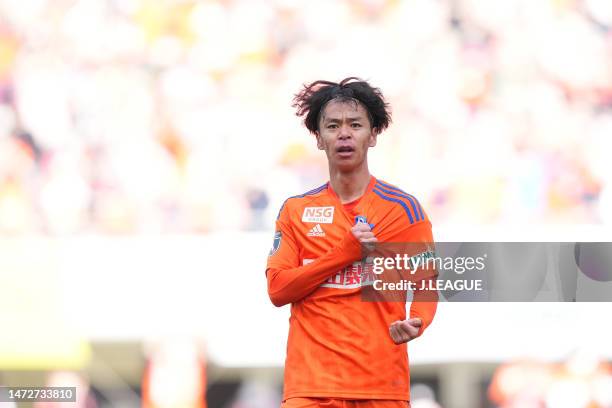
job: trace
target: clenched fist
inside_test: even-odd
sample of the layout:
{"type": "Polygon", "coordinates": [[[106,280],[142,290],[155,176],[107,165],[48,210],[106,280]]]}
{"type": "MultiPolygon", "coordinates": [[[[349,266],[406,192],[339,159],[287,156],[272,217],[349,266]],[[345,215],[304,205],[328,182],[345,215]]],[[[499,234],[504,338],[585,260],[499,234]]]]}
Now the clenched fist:
{"type": "Polygon", "coordinates": [[[362,243],[376,243],[377,239],[374,234],[371,230],[370,226],[366,223],[359,222],[351,228],[351,231],[357,240],[362,243]]]}
{"type": "Polygon", "coordinates": [[[421,319],[417,318],[412,318],[402,321],[398,321],[394,322],[390,325],[389,330],[391,336],[395,344],[400,344],[405,343],[417,337],[422,323],[421,319]]]}

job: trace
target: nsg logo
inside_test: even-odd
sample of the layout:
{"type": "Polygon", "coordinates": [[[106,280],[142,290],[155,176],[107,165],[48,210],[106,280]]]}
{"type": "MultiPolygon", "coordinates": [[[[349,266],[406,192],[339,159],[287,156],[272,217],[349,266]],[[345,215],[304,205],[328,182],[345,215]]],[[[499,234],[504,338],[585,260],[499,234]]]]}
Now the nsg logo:
{"type": "Polygon", "coordinates": [[[303,222],[318,223],[333,223],[334,206],[329,206],[327,207],[305,207],[302,219],[303,222]]]}

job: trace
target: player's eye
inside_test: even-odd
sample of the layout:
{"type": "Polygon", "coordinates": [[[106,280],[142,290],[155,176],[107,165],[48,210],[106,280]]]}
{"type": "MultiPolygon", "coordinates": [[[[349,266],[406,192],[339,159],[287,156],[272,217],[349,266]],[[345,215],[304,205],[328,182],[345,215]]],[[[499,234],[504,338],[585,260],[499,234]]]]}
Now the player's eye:
{"type": "Polygon", "coordinates": [[[352,123],[352,127],[355,128],[359,128],[363,126],[359,123],[352,123]]]}
{"type": "Polygon", "coordinates": [[[339,126],[336,124],[330,124],[326,127],[329,129],[335,129],[339,126]]]}

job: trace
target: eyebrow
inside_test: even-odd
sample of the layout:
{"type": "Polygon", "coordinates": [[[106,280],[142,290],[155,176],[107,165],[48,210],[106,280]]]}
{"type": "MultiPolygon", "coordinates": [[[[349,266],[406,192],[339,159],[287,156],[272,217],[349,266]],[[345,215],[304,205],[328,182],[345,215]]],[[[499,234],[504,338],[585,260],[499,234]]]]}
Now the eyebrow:
{"type": "MultiPolygon", "coordinates": [[[[340,122],[343,120],[336,118],[332,118],[324,117],[324,122],[340,122]]],[[[363,120],[366,118],[362,117],[347,117],[346,119],[349,121],[358,121],[363,120]]]]}

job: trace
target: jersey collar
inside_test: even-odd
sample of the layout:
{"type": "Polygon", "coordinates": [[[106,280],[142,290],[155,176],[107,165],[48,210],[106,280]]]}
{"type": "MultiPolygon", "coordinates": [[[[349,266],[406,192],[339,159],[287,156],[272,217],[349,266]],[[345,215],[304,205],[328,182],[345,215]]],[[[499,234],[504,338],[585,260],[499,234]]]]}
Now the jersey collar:
{"type": "Polygon", "coordinates": [[[339,203],[343,206],[347,207],[352,208],[356,207],[359,202],[370,193],[371,193],[377,181],[377,180],[374,176],[370,176],[370,180],[364,194],[360,197],[348,203],[342,204],[339,197],[335,191],[334,191],[330,182],[328,182],[328,191],[331,196],[339,203]]]}

